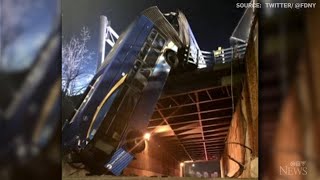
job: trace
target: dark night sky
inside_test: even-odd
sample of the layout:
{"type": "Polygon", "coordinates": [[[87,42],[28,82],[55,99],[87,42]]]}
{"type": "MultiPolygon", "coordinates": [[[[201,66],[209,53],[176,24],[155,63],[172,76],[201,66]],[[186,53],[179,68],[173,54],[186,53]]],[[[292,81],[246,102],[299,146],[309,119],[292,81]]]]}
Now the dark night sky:
{"type": "Polygon", "coordinates": [[[99,15],[106,15],[111,22],[111,25],[116,32],[120,35],[125,29],[137,16],[141,12],[145,9],[151,6],[158,6],[162,12],[170,12],[179,9],[185,14],[201,49],[204,50],[213,50],[220,46],[225,47],[229,47],[229,38],[233,30],[242,16],[244,9],[237,9],[236,4],[239,0],[221,0],[217,1],[209,0],[62,0],[62,26],[63,40],[68,40],[71,36],[79,33],[82,26],[86,26],[89,27],[92,37],[89,48],[97,54],[98,46],[99,22],[99,15]]]}

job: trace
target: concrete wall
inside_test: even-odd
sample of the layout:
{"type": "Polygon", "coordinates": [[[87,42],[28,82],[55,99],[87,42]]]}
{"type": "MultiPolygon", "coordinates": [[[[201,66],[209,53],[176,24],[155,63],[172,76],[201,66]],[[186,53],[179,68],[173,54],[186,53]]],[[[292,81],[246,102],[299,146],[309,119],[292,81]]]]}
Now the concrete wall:
{"type": "Polygon", "coordinates": [[[241,112],[240,105],[237,105],[235,113],[233,114],[233,118],[230,126],[229,133],[227,139],[225,150],[223,155],[223,159],[224,173],[227,177],[231,177],[235,175],[240,169],[239,165],[235,162],[236,161],[240,162],[239,163],[243,164],[245,155],[245,149],[238,144],[244,144],[245,142],[245,136],[244,132],[245,132],[244,126],[243,116],[241,112]],[[235,161],[230,159],[232,158],[235,160],[235,161]]]}
{"type": "Polygon", "coordinates": [[[156,142],[154,139],[150,139],[150,141],[147,141],[145,150],[141,153],[136,155],[136,159],[129,165],[129,167],[124,170],[124,175],[129,176],[179,176],[180,170],[180,163],[176,160],[174,159],[173,155],[169,154],[165,148],[158,144],[156,142]]]}
{"type": "Polygon", "coordinates": [[[240,177],[245,178],[254,177],[258,177],[258,26],[256,22],[249,41],[245,59],[246,67],[246,73],[244,77],[242,93],[241,94],[241,99],[235,107],[235,109],[226,141],[226,146],[221,161],[223,174],[229,177],[240,177]],[[241,170],[240,166],[245,168],[241,170]]]}

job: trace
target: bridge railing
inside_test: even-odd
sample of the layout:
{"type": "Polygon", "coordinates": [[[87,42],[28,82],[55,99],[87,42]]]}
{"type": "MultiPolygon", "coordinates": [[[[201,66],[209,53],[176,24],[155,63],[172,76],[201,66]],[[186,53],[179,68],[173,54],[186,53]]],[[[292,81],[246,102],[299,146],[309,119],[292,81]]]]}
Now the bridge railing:
{"type": "Polygon", "coordinates": [[[230,62],[234,59],[240,58],[240,59],[244,57],[246,51],[247,45],[248,44],[244,44],[235,46],[225,49],[223,49],[216,51],[213,52],[214,56],[214,61],[216,64],[219,63],[225,63],[230,62]]]}
{"type": "Polygon", "coordinates": [[[207,51],[202,51],[203,56],[207,64],[213,64],[226,63],[230,62],[234,59],[240,58],[240,59],[244,57],[246,51],[247,45],[248,44],[240,44],[242,45],[237,45],[229,48],[223,49],[219,49],[211,52],[207,51]]]}

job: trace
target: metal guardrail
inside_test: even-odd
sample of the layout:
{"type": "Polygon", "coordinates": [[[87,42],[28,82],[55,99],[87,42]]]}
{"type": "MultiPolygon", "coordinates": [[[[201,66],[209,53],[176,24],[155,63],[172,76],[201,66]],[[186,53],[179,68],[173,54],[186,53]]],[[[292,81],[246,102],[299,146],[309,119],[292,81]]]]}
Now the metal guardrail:
{"type": "Polygon", "coordinates": [[[240,45],[234,46],[229,48],[216,50],[212,52],[204,51],[202,51],[203,56],[207,64],[213,64],[226,63],[230,62],[234,59],[238,58],[240,59],[244,57],[246,51],[247,45],[248,44],[242,44],[240,45]]]}
{"type": "Polygon", "coordinates": [[[232,47],[225,49],[220,50],[222,51],[214,51],[214,61],[216,64],[219,63],[225,63],[230,62],[234,59],[236,58],[240,58],[240,59],[244,57],[246,51],[247,45],[248,44],[244,44],[240,45],[232,47]]]}

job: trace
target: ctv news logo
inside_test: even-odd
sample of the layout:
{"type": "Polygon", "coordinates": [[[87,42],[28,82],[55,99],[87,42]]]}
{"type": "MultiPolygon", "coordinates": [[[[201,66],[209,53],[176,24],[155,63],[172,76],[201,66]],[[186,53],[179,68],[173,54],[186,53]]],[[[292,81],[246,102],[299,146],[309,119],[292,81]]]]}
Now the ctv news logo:
{"type": "Polygon", "coordinates": [[[280,166],[280,175],[290,176],[294,176],[303,175],[303,176],[307,175],[307,169],[308,169],[306,165],[306,161],[293,161],[288,165],[284,166],[280,166]]]}

